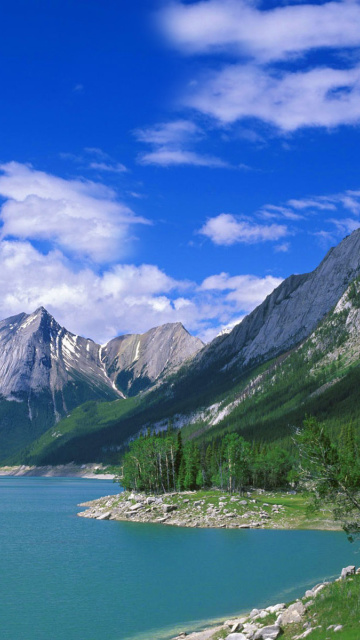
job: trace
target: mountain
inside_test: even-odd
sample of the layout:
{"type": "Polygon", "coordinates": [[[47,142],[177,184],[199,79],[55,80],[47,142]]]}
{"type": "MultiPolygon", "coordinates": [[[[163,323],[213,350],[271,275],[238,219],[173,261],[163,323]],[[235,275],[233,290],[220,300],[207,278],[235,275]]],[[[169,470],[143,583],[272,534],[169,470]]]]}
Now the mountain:
{"type": "Polygon", "coordinates": [[[181,323],[170,323],[152,329],[141,335],[126,335],[115,338],[106,345],[103,350],[102,360],[106,368],[107,374],[119,390],[123,391],[128,396],[132,396],[150,386],[156,381],[174,372],[184,361],[199,352],[204,346],[201,340],[192,336],[186,331],[181,323]]]}
{"type": "Polygon", "coordinates": [[[102,346],[89,339],[74,335],[59,325],[56,320],[41,306],[32,315],[22,313],[0,322],[0,456],[4,457],[33,440],[79,405],[89,400],[115,400],[135,393],[157,383],[169,373],[174,371],[187,358],[197,353],[203,346],[202,342],[188,333],[180,323],[166,325],[151,330],[142,336],[121,336],[102,346]]]}
{"type": "Polygon", "coordinates": [[[228,430],[237,430],[250,439],[272,440],[290,438],[290,425],[300,425],[306,413],[318,415],[336,429],[344,420],[352,420],[360,427],[360,309],[360,230],[356,230],[328,253],[320,265],[310,274],[290,276],[260,305],[228,334],[216,338],[160,386],[142,396],[119,403],[91,403],[77,408],[69,419],[58,424],[60,437],[55,442],[50,431],[27,452],[26,460],[46,463],[108,459],[116,461],[119,450],[127,439],[148,427],[158,429],[165,428],[169,421],[182,428],[186,437],[207,439],[220,436],[228,430]]]}
{"type": "Polygon", "coordinates": [[[262,303],[228,334],[218,337],[199,354],[194,365],[202,369],[211,367],[216,363],[221,367],[223,363],[228,367],[235,367],[243,370],[263,360],[271,358],[293,347],[309,335],[321,320],[339,300],[350,282],[360,274],[360,230],[356,230],[336,247],[331,249],[317,268],[309,274],[293,275],[282,282],[262,303]]]}

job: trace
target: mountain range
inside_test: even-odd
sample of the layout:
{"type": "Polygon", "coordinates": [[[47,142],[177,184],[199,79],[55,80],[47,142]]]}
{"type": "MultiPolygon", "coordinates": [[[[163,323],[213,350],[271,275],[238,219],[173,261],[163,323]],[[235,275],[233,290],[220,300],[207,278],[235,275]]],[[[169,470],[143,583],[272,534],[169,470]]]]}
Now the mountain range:
{"type": "Polygon", "coordinates": [[[16,461],[42,463],[75,461],[115,460],[127,440],[143,430],[166,428],[169,423],[182,427],[185,437],[210,439],[232,430],[240,431],[247,438],[268,440],[289,438],[294,425],[300,424],[307,412],[320,415],[335,428],[344,420],[350,418],[360,426],[359,375],[360,331],[360,230],[356,230],[336,247],[331,249],[317,268],[309,274],[289,276],[262,303],[228,334],[221,335],[205,346],[196,338],[190,336],[181,324],[164,325],[142,335],[120,336],[103,346],[66,332],[43,308],[28,316],[21,314],[0,323],[0,429],[4,459],[12,455],[16,461]],[[26,414],[27,428],[18,418],[26,414]],[[11,411],[17,417],[10,424],[11,411]]]}
{"type": "Polygon", "coordinates": [[[162,377],[174,372],[186,359],[195,355],[203,346],[202,342],[188,333],[180,323],[168,324],[153,329],[142,335],[126,335],[118,337],[101,346],[93,341],[71,333],[59,325],[56,320],[41,306],[32,314],[21,313],[0,322],[0,450],[3,457],[31,441],[87,400],[113,400],[133,395],[158,383],[162,377]]]}

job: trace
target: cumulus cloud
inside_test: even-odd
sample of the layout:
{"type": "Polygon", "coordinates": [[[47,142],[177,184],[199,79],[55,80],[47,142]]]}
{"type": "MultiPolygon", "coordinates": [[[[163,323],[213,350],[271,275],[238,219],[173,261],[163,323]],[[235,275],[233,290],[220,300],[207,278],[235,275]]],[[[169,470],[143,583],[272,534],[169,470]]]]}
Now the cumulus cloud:
{"type": "Polygon", "coordinates": [[[7,200],[1,207],[1,219],[2,223],[1,236],[44,241],[50,241],[63,250],[81,257],[86,257],[98,262],[112,261],[122,256],[130,234],[130,228],[136,224],[149,224],[148,220],[135,215],[131,209],[119,201],[115,192],[102,184],[83,180],[68,180],[36,170],[30,166],[13,162],[0,165],[0,195],[7,200]]]}
{"type": "Polygon", "coordinates": [[[199,233],[208,237],[217,245],[223,245],[227,246],[239,243],[251,244],[264,241],[277,240],[288,234],[288,230],[286,226],[276,224],[264,225],[242,219],[230,214],[223,213],[215,217],[209,218],[199,231],[199,233]]]}
{"type": "Polygon", "coordinates": [[[30,313],[43,304],[60,323],[73,332],[90,337],[102,343],[119,334],[143,332],[154,326],[169,322],[181,321],[190,330],[207,339],[218,333],[219,328],[255,307],[281,280],[269,277],[263,278],[248,276],[230,278],[223,274],[206,279],[202,284],[175,280],[154,265],[115,265],[100,274],[89,268],[74,270],[72,265],[58,249],[43,255],[28,242],[3,240],[0,244],[0,318],[26,311],[30,313]],[[219,297],[219,291],[224,291],[224,295],[219,297]]]}
{"type": "Polygon", "coordinates": [[[271,276],[261,278],[251,275],[230,276],[228,273],[223,272],[219,274],[211,276],[205,279],[201,286],[201,290],[212,291],[219,291],[226,292],[226,301],[234,301],[240,305],[242,309],[249,311],[259,304],[259,300],[262,300],[278,286],[282,283],[282,279],[271,276]]]}
{"type": "Polygon", "coordinates": [[[281,6],[266,10],[260,8],[250,0],[202,0],[194,3],[172,2],[157,14],[162,31],[173,45],[186,54],[201,55],[204,73],[197,78],[183,97],[182,104],[209,116],[222,126],[254,118],[274,127],[279,132],[290,133],[304,127],[319,127],[332,128],[341,125],[356,125],[360,119],[360,65],[351,63],[352,57],[342,55],[357,53],[360,47],[360,3],[355,1],[326,2],[321,4],[300,4],[281,6]],[[223,52],[233,57],[233,63],[225,62],[214,71],[206,61],[204,54],[213,54],[223,52]],[[324,50],[329,54],[327,63],[314,61],[307,53],[324,50]]]}
{"type": "Polygon", "coordinates": [[[196,152],[190,149],[195,143],[204,137],[203,131],[193,122],[186,120],[178,120],[170,122],[161,123],[149,128],[137,129],[134,133],[138,140],[151,146],[151,151],[139,155],[139,163],[146,165],[157,165],[161,166],[182,165],[186,165],[210,167],[227,167],[229,164],[219,158],[196,152]]]}

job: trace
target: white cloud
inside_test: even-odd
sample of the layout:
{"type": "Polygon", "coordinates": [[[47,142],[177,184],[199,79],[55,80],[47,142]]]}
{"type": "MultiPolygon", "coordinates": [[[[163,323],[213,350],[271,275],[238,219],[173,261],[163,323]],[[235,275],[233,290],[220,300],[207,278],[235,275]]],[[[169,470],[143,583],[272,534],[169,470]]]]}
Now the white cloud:
{"type": "Polygon", "coordinates": [[[298,72],[271,70],[252,65],[237,64],[229,66],[209,76],[193,91],[184,97],[184,104],[216,119],[219,123],[227,125],[246,118],[255,118],[265,122],[285,132],[292,132],[302,127],[335,127],[342,124],[357,124],[360,119],[360,66],[349,69],[336,69],[328,67],[320,67],[298,72]]]}
{"type": "Polygon", "coordinates": [[[322,4],[308,4],[280,6],[267,10],[258,9],[254,2],[241,0],[205,0],[189,4],[174,2],[160,12],[159,17],[161,28],[171,43],[186,53],[210,53],[223,50],[252,57],[262,62],[293,57],[313,49],[322,48],[344,48],[360,46],[360,5],[356,2],[326,2],[322,4]]]}
{"type": "Polygon", "coordinates": [[[217,275],[211,276],[205,279],[201,286],[201,290],[212,291],[220,291],[225,292],[225,300],[228,302],[236,302],[239,307],[245,311],[249,311],[256,307],[265,297],[281,284],[282,279],[269,276],[261,278],[251,275],[229,276],[229,274],[224,272],[217,275]]]}
{"type": "Polygon", "coordinates": [[[215,244],[228,246],[239,243],[249,244],[271,240],[274,241],[287,235],[288,231],[286,226],[277,224],[265,225],[247,221],[230,214],[223,213],[215,217],[209,218],[205,224],[198,232],[204,235],[211,239],[215,244]]]}
{"type": "Polygon", "coordinates": [[[261,9],[251,0],[202,0],[191,3],[173,2],[158,13],[161,29],[171,43],[187,54],[202,55],[204,73],[191,82],[181,104],[213,118],[218,125],[227,126],[254,118],[273,127],[280,133],[290,133],[304,127],[324,127],[329,129],[342,125],[356,125],[360,120],[360,66],[352,63],[357,57],[346,54],[358,53],[360,46],[360,2],[348,0],[334,2],[299,4],[280,6],[267,10],[261,9]],[[214,72],[203,55],[223,52],[233,57],[234,64],[225,63],[214,72]],[[326,50],[329,55],[325,63],[306,56],[309,52],[326,50]]]}
{"type": "Polygon", "coordinates": [[[27,242],[3,240],[0,244],[0,318],[26,311],[30,313],[43,304],[60,323],[72,332],[90,337],[102,343],[119,334],[143,332],[154,326],[169,322],[181,321],[190,330],[206,338],[217,333],[219,328],[254,308],[281,280],[272,277],[260,278],[253,276],[230,277],[223,274],[206,279],[199,287],[195,282],[176,281],[154,265],[116,265],[100,274],[89,268],[75,271],[70,261],[66,259],[60,251],[56,250],[44,255],[27,242]],[[219,295],[219,291],[223,291],[225,295],[219,295]]]}
{"type": "Polygon", "coordinates": [[[146,165],[171,166],[187,165],[208,167],[210,168],[230,166],[227,163],[219,158],[204,154],[200,154],[191,150],[191,146],[204,137],[203,131],[193,122],[186,120],[177,120],[172,122],[158,124],[153,127],[141,129],[137,129],[134,133],[138,140],[151,146],[153,150],[139,155],[139,163],[146,165]]]}
{"type": "Polygon", "coordinates": [[[83,180],[67,180],[34,169],[30,166],[13,162],[0,165],[0,195],[7,200],[1,207],[2,237],[11,237],[52,242],[58,247],[77,256],[86,257],[99,262],[108,262],[117,259],[123,255],[129,238],[131,226],[137,224],[148,224],[148,221],[135,215],[131,209],[118,200],[115,192],[102,184],[83,180]]]}

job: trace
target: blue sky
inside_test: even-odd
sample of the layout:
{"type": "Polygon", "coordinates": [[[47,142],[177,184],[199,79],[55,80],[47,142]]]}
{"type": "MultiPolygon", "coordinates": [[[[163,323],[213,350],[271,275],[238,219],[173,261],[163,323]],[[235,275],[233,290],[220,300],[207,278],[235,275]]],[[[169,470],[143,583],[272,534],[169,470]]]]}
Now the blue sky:
{"type": "Polygon", "coordinates": [[[165,0],[45,1],[14,0],[2,10],[0,132],[0,187],[1,221],[0,256],[0,317],[4,317],[44,305],[69,329],[103,342],[120,333],[141,332],[164,322],[181,321],[193,333],[207,340],[248,313],[288,275],[312,270],[334,244],[360,225],[359,131],[360,113],[360,3],[355,1],[305,3],[256,2],[244,0],[169,1],[165,0]]]}

